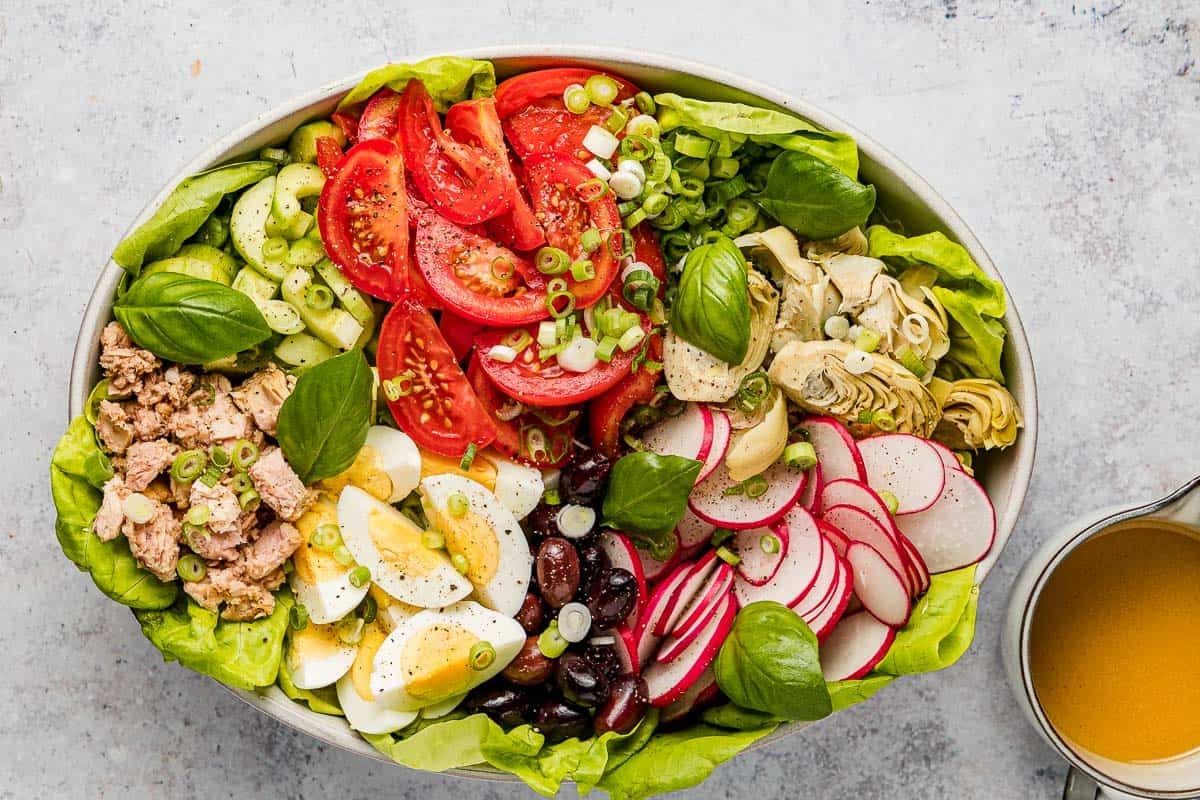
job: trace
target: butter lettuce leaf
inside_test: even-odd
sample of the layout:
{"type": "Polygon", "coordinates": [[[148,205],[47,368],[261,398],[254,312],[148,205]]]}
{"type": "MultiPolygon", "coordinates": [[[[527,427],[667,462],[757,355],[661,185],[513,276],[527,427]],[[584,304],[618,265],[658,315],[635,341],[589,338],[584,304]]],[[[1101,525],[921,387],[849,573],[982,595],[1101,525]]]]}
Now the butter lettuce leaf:
{"type": "Polygon", "coordinates": [[[445,112],[453,103],[469,98],[491,97],[496,90],[496,78],[493,63],[486,61],[450,56],[428,58],[415,64],[393,63],[369,72],[339,103],[339,109],[367,100],[384,85],[396,91],[402,91],[409,80],[415,78],[421,80],[439,112],[445,112]]]}

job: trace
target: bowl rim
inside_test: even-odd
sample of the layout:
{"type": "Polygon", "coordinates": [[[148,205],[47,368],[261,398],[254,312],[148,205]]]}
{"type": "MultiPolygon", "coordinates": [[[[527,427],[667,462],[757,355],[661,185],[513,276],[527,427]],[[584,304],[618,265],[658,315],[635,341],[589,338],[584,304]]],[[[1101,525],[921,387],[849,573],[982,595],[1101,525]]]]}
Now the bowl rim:
{"type": "MultiPolygon", "coordinates": [[[[1021,391],[1018,399],[1026,424],[1014,447],[1010,466],[1011,486],[1003,508],[997,515],[996,537],[991,554],[977,566],[976,583],[982,583],[996,563],[1015,528],[1031,480],[1037,442],[1038,424],[1036,372],[1025,331],[1006,283],[980,241],[951,205],[920,175],[870,135],[817,105],[767,84],[718,67],[673,55],[618,47],[530,43],[443,50],[406,59],[409,63],[442,54],[487,60],[536,59],[562,63],[615,62],[684,74],[726,86],[783,108],[826,129],[852,135],[861,154],[894,175],[907,190],[941,222],[941,228],[968,251],[983,271],[1003,285],[1008,299],[1004,323],[1008,333],[1006,349],[1020,379],[1021,391]]],[[[221,162],[226,154],[271,125],[308,108],[346,93],[371,70],[362,70],[299,94],[268,109],[209,144],[173,174],[128,226],[122,239],[147,219],[179,182],[190,175],[221,162]]],[[[96,361],[98,332],[111,317],[111,299],[124,272],[110,257],[99,275],[83,313],[72,358],[68,394],[68,420],[82,413],[90,390],[89,377],[96,361]]],[[[359,749],[298,721],[284,719],[270,709],[261,694],[224,687],[241,699],[283,724],[328,744],[399,767],[359,737],[359,749]]],[[[518,783],[520,778],[482,765],[448,770],[447,775],[518,783]]],[[[747,749],[758,749],[813,723],[786,723],[747,749]]]]}

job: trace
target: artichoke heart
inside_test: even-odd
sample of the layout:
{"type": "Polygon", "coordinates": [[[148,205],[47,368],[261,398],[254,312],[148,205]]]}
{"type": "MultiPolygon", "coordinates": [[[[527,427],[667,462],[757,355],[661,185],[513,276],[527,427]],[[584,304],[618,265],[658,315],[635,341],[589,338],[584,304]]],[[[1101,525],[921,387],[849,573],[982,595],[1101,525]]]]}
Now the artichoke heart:
{"type": "Polygon", "coordinates": [[[773,327],[778,311],[779,295],[769,280],[751,268],[748,272],[748,284],[750,308],[750,339],[746,355],[740,365],[730,365],[681,338],[671,328],[664,338],[663,362],[666,379],[672,394],[680,400],[699,402],[725,402],[736,394],[744,377],[760,367],[766,357],[773,327]]]}
{"type": "Polygon", "coordinates": [[[991,449],[1008,447],[1014,442],[1018,431],[1024,423],[1022,414],[1010,392],[992,379],[969,378],[950,382],[935,377],[930,387],[936,400],[940,403],[943,416],[934,433],[934,438],[954,449],[991,449]]]}
{"type": "Polygon", "coordinates": [[[781,392],[777,387],[762,402],[763,413],[759,423],[734,434],[725,459],[725,464],[731,480],[742,481],[765,471],[779,459],[787,446],[788,432],[787,407],[781,392]]]}
{"type": "Polygon", "coordinates": [[[927,387],[907,369],[881,353],[872,353],[870,370],[858,375],[852,374],[845,366],[846,357],[856,351],[852,345],[838,340],[808,342],[792,341],[777,353],[768,372],[770,378],[792,402],[812,413],[833,416],[849,424],[887,412],[894,419],[897,431],[929,438],[941,418],[940,407],[927,387]]]}
{"type": "Polygon", "coordinates": [[[869,240],[860,227],[856,227],[833,239],[816,241],[809,241],[805,243],[804,250],[806,257],[813,260],[819,260],[838,253],[863,256],[868,255],[869,247],[869,240]]]}

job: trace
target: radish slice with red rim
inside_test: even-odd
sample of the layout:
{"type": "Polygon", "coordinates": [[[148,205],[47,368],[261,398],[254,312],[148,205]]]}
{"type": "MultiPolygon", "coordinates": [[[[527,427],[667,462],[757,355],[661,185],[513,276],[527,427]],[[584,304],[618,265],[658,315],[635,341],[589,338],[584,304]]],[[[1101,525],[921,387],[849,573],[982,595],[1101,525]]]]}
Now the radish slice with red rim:
{"type": "MultiPolygon", "coordinates": [[[[801,601],[824,573],[825,567],[823,561],[827,550],[833,551],[820,534],[815,521],[805,509],[798,507],[791,510],[782,522],[773,527],[777,532],[786,529],[786,534],[780,532],[780,538],[786,535],[788,542],[786,554],[772,578],[761,586],[756,586],[739,577],[735,578],[734,593],[739,603],[743,607],[757,601],[768,600],[779,602],[790,607],[801,601]]],[[[827,584],[821,591],[829,589],[827,584]]]]}
{"type": "Polygon", "coordinates": [[[738,532],[729,542],[729,549],[741,559],[736,568],[738,577],[753,586],[763,586],[774,577],[787,554],[789,537],[786,525],[777,525],[773,527],[749,529],[738,532]]]}
{"type": "Polygon", "coordinates": [[[675,570],[662,582],[653,591],[634,631],[639,662],[644,665],[654,654],[662,637],[655,635],[653,631],[662,617],[669,613],[671,604],[679,584],[687,577],[691,565],[675,570]]]}
{"type": "Polygon", "coordinates": [[[688,570],[687,576],[678,584],[665,615],[656,622],[653,632],[657,636],[665,636],[673,630],[693,601],[698,596],[720,564],[725,563],[719,559],[715,550],[711,550],[695,563],[681,563],[676,570],[688,570]]]}
{"type": "Polygon", "coordinates": [[[696,460],[703,461],[709,456],[713,440],[713,427],[712,414],[707,406],[695,403],[686,403],[682,412],[673,417],[669,417],[649,428],[642,436],[642,441],[648,451],[663,455],[674,455],[696,460]]]}
{"type": "Polygon", "coordinates": [[[931,581],[931,577],[924,560],[914,545],[901,532],[900,541],[915,586],[914,597],[918,596],[928,590],[931,581]]]}
{"type": "Polygon", "coordinates": [[[621,674],[640,674],[640,665],[637,653],[637,642],[635,634],[630,627],[623,625],[606,632],[614,638],[614,649],[621,667],[621,674]]]}
{"type": "Polygon", "coordinates": [[[704,481],[722,464],[730,444],[732,433],[732,427],[728,415],[723,410],[710,408],[710,417],[712,426],[711,439],[711,446],[705,458],[703,459],[704,463],[697,479],[697,483],[704,481]]]}
{"type": "Polygon", "coordinates": [[[966,566],[982,560],[990,550],[995,536],[995,511],[983,487],[961,470],[947,470],[945,491],[927,511],[897,517],[897,525],[923,558],[928,572],[936,574],[966,566]]]}
{"type": "Polygon", "coordinates": [[[928,444],[936,450],[944,465],[947,470],[952,470],[966,471],[963,464],[954,453],[951,449],[941,443],[934,440],[926,440],[928,444]]]}
{"type": "Polygon", "coordinates": [[[882,661],[897,635],[895,629],[878,621],[868,613],[861,611],[844,616],[822,644],[819,653],[824,679],[829,682],[862,678],[882,661]]]}
{"type": "Polygon", "coordinates": [[[810,442],[813,446],[822,469],[824,481],[828,482],[842,478],[850,478],[862,481],[866,481],[866,471],[856,442],[845,426],[835,419],[828,417],[810,417],[802,422],[800,427],[807,431],[810,442]]]}
{"type": "Polygon", "coordinates": [[[760,495],[751,498],[747,493],[744,482],[733,481],[725,469],[720,470],[693,488],[689,502],[690,509],[699,517],[717,526],[737,530],[767,526],[783,517],[796,503],[807,481],[807,473],[778,462],[758,476],[766,482],[766,490],[760,495]]]}
{"type": "Polygon", "coordinates": [[[889,531],[895,531],[895,524],[891,514],[882,498],[865,483],[848,479],[841,479],[824,484],[819,503],[824,510],[840,505],[854,506],[867,513],[889,531]]]}
{"type": "Polygon", "coordinates": [[[737,604],[732,596],[728,596],[722,606],[692,643],[674,659],[666,663],[654,662],[641,673],[646,682],[651,705],[660,708],[665,707],[685,693],[700,677],[704,671],[712,662],[732,626],[737,604]]]}
{"type": "Polygon", "coordinates": [[[818,518],[817,523],[822,535],[830,541],[839,557],[844,557],[850,541],[842,532],[824,520],[818,518]]]}
{"type": "Polygon", "coordinates": [[[820,515],[820,498],[825,482],[820,464],[819,463],[808,471],[808,475],[805,487],[797,502],[815,515],[820,515]]]}
{"type": "Polygon", "coordinates": [[[657,560],[646,550],[635,545],[635,550],[640,561],[645,579],[648,584],[656,583],[660,580],[679,563],[682,557],[681,549],[678,544],[678,539],[676,535],[676,546],[674,554],[666,561],[657,560]]]}
{"type": "Polygon", "coordinates": [[[676,527],[676,531],[681,547],[687,550],[699,545],[707,543],[716,529],[715,525],[697,516],[688,507],[676,527]]]}
{"type": "Polygon", "coordinates": [[[821,546],[822,550],[820,571],[807,592],[792,603],[788,604],[790,608],[803,618],[810,617],[823,606],[833,592],[837,579],[837,566],[839,558],[828,540],[821,536],[821,546]]]}
{"type": "Polygon", "coordinates": [[[852,570],[854,589],[867,611],[885,624],[899,627],[905,624],[911,611],[911,593],[906,581],[877,550],[868,544],[856,541],[851,543],[846,558],[852,570]]]}
{"type": "Polygon", "coordinates": [[[945,484],[946,470],[939,452],[925,440],[908,434],[885,434],[862,440],[857,444],[867,472],[866,483],[878,493],[889,492],[898,500],[897,515],[919,512],[931,507],[939,497],[945,484]]]}
{"type": "Polygon", "coordinates": [[[722,560],[711,574],[707,582],[693,598],[672,627],[669,633],[671,637],[681,638],[703,618],[707,617],[706,611],[710,612],[715,608],[721,598],[731,590],[735,576],[733,567],[722,560]]]}
{"type": "Polygon", "coordinates": [[[850,568],[843,559],[838,558],[836,581],[834,590],[823,606],[805,619],[820,642],[830,634],[848,606],[853,590],[850,568]]]}
{"type": "Polygon", "coordinates": [[[862,542],[869,545],[882,555],[893,569],[903,577],[907,574],[906,563],[899,542],[899,534],[890,528],[886,528],[865,510],[852,506],[835,506],[826,510],[822,520],[841,531],[852,542],[862,542]]]}
{"type": "Polygon", "coordinates": [[[698,679],[677,699],[663,709],[660,720],[663,725],[682,719],[695,708],[711,699],[719,690],[716,684],[715,674],[711,665],[703,671],[698,679]]]}

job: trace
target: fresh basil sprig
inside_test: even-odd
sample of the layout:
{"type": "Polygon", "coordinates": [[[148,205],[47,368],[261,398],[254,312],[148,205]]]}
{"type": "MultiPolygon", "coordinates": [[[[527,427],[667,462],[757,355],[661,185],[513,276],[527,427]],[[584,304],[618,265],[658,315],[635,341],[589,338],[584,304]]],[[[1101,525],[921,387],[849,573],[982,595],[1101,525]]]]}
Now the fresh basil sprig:
{"type": "Polygon", "coordinates": [[[726,236],[720,235],[688,252],[685,258],[676,298],[671,310],[671,323],[676,334],[693,345],[730,364],[740,364],[745,357],[749,346],[751,317],[746,262],[737,246],[726,236]]]}
{"type": "Polygon", "coordinates": [[[752,198],[763,210],[789,229],[806,239],[821,240],[833,238],[865,223],[875,206],[876,192],[874,186],[864,186],[830,164],[806,152],[784,151],[772,162],[763,191],[752,198]]]}
{"type": "Polygon", "coordinates": [[[205,363],[234,354],[258,344],[271,336],[271,331],[259,310],[248,296],[222,284],[175,273],[161,272],[147,275],[134,282],[125,293],[114,302],[113,312],[135,343],[164,359],[189,364],[205,363]]]}
{"type": "Polygon", "coordinates": [[[603,517],[605,525],[625,532],[652,549],[661,551],[677,525],[687,506],[687,500],[702,466],[701,462],[673,455],[663,455],[642,451],[627,455],[618,460],[612,469],[603,506],[603,517]]]}
{"type": "Polygon", "coordinates": [[[374,387],[372,372],[360,350],[352,350],[315,365],[301,375],[294,390],[284,402],[278,416],[277,437],[286,460],[306,484],[339,474],[351,465],[364,443],[371,420],[371,410],[374,387]]]}

